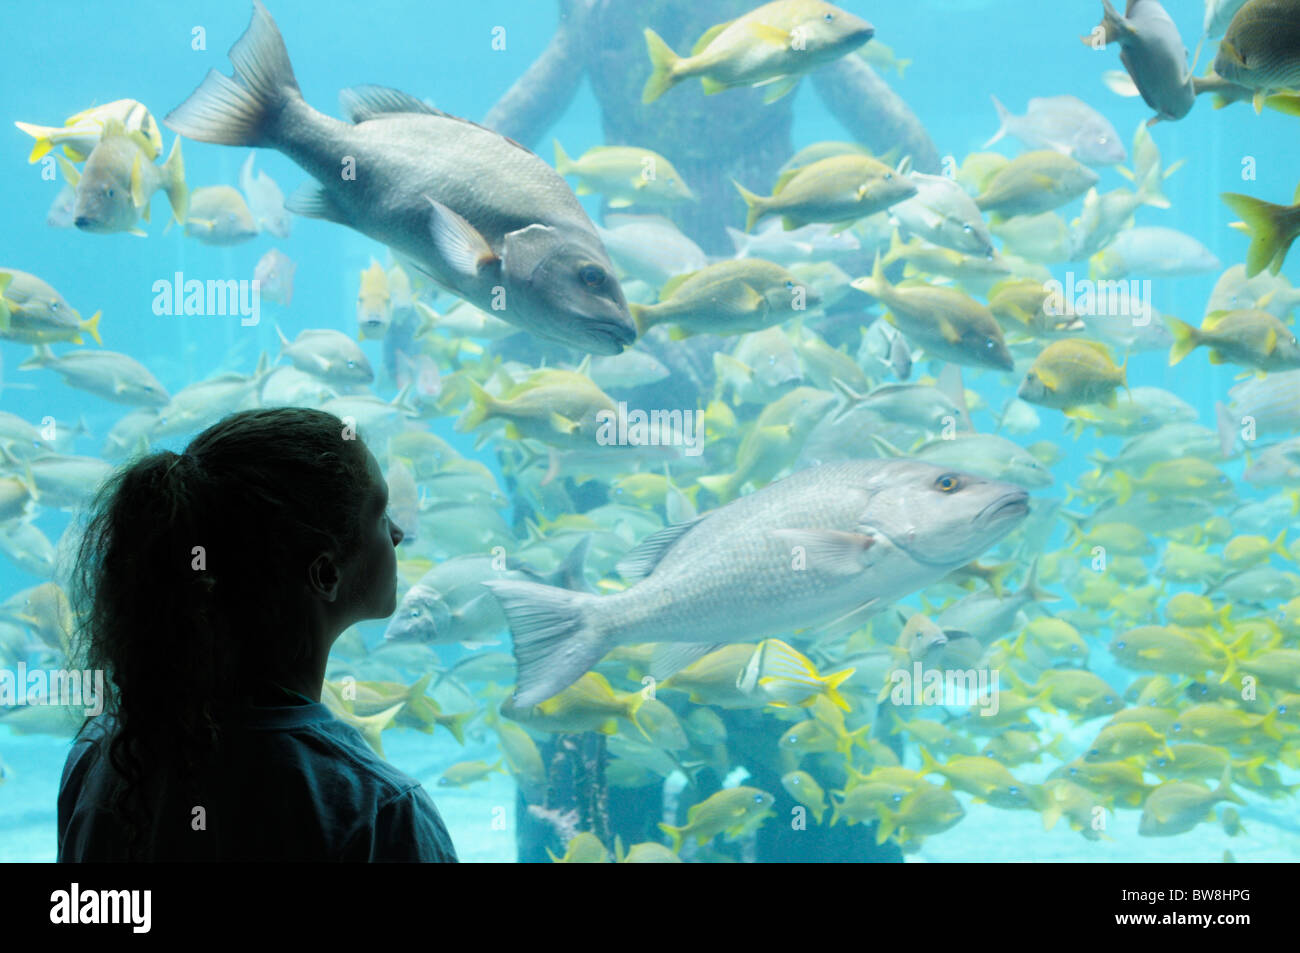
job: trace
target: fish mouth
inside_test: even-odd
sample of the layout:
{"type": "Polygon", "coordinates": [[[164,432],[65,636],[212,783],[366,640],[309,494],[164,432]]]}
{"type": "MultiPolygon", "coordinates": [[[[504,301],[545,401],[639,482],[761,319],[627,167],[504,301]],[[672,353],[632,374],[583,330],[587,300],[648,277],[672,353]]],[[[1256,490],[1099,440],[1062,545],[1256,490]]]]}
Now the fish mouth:
{"type": "MultiPolygon", "coordinates": [[[[630,324],[614,320],[604,321],[588,321],[582,327],[580,346],[594,354],[605,355],[616,355],[622,352],[624,348],[631,345],[636,340],[636,328],[630,324]]],[[[570,339],[563,343],[575,344],[570,339]]]]}
{"type": "Polygon", "coordinates": [[[1029,513],[1029,494],[1023,490],[1006,494],[989,504],[976,517],[976,523],[987,524],[1009,519],[1021,519],[1029,513]]]}

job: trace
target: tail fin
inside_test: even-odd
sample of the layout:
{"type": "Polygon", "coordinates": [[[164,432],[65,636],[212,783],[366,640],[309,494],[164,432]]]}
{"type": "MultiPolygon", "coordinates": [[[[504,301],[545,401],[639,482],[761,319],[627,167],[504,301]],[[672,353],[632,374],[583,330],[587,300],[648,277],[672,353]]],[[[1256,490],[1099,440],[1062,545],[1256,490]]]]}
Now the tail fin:
{"type": "Polygon", "coordinates": [[[1199,336],[1197,330],[1187,323],[1172,317],[1167,317],[1167,323],[1175,340],[1171,348],[1169,360],[1169,366],[1176,365],[1195,349],[1199,343],[1199,336]]]}
{"type": "Polygon", "coordinates": [[[1286,255],[1297,234],[1298,225],[1293,223],[1288,227],[1285,220],[1289,212],[1288,208],[1236,193],[1224,193],[1220,196],[1226,204],[1243,219],[1251,237],[1251,243],[1247,252],[1246,269],[1247,277],[1253,277],[1267,267],[1272,274],[1277,274],[1286,255]]]}
{"type": "Polygon", "coordinates": [[[675,84],[674,68],[681,59],[652,29],[646,28],[644,32],[652,68],[652,72],[643,90],[642,99],[644,105],[656,100],[675,84]]]}
{"type": "Polygon", "coordinates": [[[14,125],[23,132],[34,137],[36,141],[29,156],[29,163],[35,163],[50,151],[53,146],[51,136],[60,130],[56,127],[42,126],[16,121],[14,125]]]}
{"type": "Polygon", "coordinates": [[[544,701],[570,685],[593,667],[609,648],[608,636],[589,625],[584,609],[596,596],[523,581],[494,580],[484,583],[501,604],[512,631],[517,669],[516,706],[525,707],[544,701]]]}
{"type": "Polygon", "coordinates": [[[497,405],[496,399],[476,382],[467,378],[466,383],[469,387],[472,406],[458,423],[456,429],[461,432],[468,432],[476,429],[495,414],[497,405]]]}
{"type": "Polygon", "coordinates": [[[996,97],[991,95],[992,101],[997,111],[1000,123],[1000,127],[993,137],[986,141],[981,148],[986,149],[993,144],[1006,136],[1008,132],[1007,124],[1010,117],[1010,113],[1000,101],[996,97]]]}
{"type": "Polygon", "coordinates": [[[847,712],[851,711],[851,707],[837,688],[855,673],[856,669],[850,668],[823,677],[822,681],[825,686],[825,692],[828,699],[838,707],[847,712]]]}
{"type": "Polygon", "coordinates": [[[103,341],[98,329],[102,315],[102,311],[96,311],[92,317],[80,324],[80,328],[91,335],[98,345],[103,346],[103,341]]]}
{"type": "Polygon", "coordinates": [[[767,200],[762,196],[756,194],[746,189],[733,179],[733,184],[740,193],[748,208],[748,213],[745,228],[746,233],[751,232],[757,222],[767,211],[767,200]]]}
{"type": "Polygon", "coordinates": [[[671,838],[672,843],[671,848],[674,853],[679,853],[682,846],[683,834],[683,828],[674,827],[660,822],[659,826],[661,830],[671,838]]]}
{"type": "Polygon", "coordinates": [[[731,473],[725,473],[716,475],[705,475],[697,478],[697,482],[705,489],[717,496],[721,503],[729,502],[734,494],[733,482],[735,474],[731,473]]]}
{"type": "Polygon", "coordinates": [[[183,225],[187,220],[189,192],[185,179],[185,172],[181,149],[181,139],[178,135],[167,159],[161,168],[163,179],[163,187],[171,206],[176,224],[183,225]]]}
{"type": "Polygon", "coordinates": [[[574,171],[574,165],[573,161],[565,151],[557,138],[553,140],[555,155],[555,166],[557,173],[563,176],[569,174],[574,171]]]}
{"type": "Polygon", "coordinates": [[[1217,800],[1226,800],[1244,806],[1246,802],[1236,793],[1230,788],[1231,764],[1225,766],[1218,786],[1213,793],[1217,800]]]}
{"type": "Polygon", "coordinates": [[[254,13],[248,29],[232,47],[229,56],[235,68],[234,79],[212,70],[187,100],[167,115],[164,124],[181,135],[203,142],[241,146],[255,146],[269,143],[268,125],[290,97],[301,96],[283,40],[274,21],[260,0],[254,0],[254,13]]]}

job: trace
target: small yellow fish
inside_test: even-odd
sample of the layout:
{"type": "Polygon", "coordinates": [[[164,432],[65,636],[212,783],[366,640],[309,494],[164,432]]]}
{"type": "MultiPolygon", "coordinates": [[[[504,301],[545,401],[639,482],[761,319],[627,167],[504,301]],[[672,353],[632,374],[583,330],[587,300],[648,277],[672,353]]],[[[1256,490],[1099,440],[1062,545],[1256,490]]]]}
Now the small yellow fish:
{"type": "Polygon", "coordinates": [[[824,694],[830,701],[845,711],[851,711],[850,706],[838,690],[840,685],[855,673],[855,669],[851,668],[825,676],[819,674],[812,662],[792,647],[778,639],[768,639],[759,644],[737,683],[739,689],[763,698],[773,707],[811,706],[817,697],[824,694]]]}
{"type": "Polygon", "coordinates": [[[1264,371],[1280,371],[1300,367],[1300,346],[1293,331],[1270,312],[1258,308],[1249,310],[1217,311],[1207,315],[1199,329],[1170,316],[1166,319],[1174,339],[1168,363],[1175,366],[1197,347],[1204,346],[1210,348],[1209,359],[1212,364],[1231,363],[1264,371]]]}
{"type": "Polygon", "coordinates": [[[1127,389],[1126,371],[1127,357],[1122,365],[1116,366],[1107,347],[1102,343],[1080,339],[1067,339],[1049,344],[1033,363],[1019,389],[1018,396],[1026,402],[1063,410],[1069,416],[1078,405],[1098,403],[1111,407],[1116,406],[1115,389],[1121,386],[1127,389]]]}
{"type": "Polygon", "coordinates": [[[572,838],[566,846],[566,851],[563,857],[558,857],[548,849],[548,853],[553,863],[611,863],[610,853],[593,833],[581,832],[572,838]]]}
{"type": "Polygon", "coordinates": [[[725,832],[734,838],[761,825],[766,818],[772,815],[771,808],[776,799],[769,793],[753,787],[740,786],[716,792],[704,801],[691,806],[686,824],[677,827],[662,823],[658,825],[671,839],[674,853],[680,852],[684,838],[693,835],[700,846],[719,835],[725,832]]]}
{"type": "Polygon", "coordinates": [[[156,159],[162,152],[163,142],[157,123],[146,107],[133,99],[123,99],[87,109],[68,117],[62,127],[43,126],[15,121],[15,126],[36,139],[28,163],[36,162],[56,146],[61,146],[67,158],[75,162],[83,162],[98,143],[108,120],[113,119],[121,123],[127,132],[139,132],[147,144],[147,155],[150,160],[156,159]]]}
{"type": "Polygon", "coordinates": [[[492,772],[501,772],[502,759],[498,759],[495,763],[490,765],[480,760],[460,762],[449,767],[439,778],[437,784],[442,786],[466,787],[471,784],[486,779],[492,772]]]}

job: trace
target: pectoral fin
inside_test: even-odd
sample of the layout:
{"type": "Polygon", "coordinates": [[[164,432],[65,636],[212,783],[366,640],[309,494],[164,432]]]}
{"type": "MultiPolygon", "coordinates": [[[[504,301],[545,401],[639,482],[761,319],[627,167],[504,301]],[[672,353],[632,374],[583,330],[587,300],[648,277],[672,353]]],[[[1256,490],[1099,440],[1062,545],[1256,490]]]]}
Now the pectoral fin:
{"type": "Polygon", "coordinates": [[[430,232],[439,255],[453,273],[469,279],[477,278],[481,269],[498,260],[488,243],[462,216],[431,197],[425,196],[432,209],[430,220],[430,232]]]}
{"type": "Polygon", "coordinates": [[[875,537],[867,534],[817,529],[784,529],[772,531],[773,536],[790,547],[794,558],[804,557],[808,568],[834,575],[854,575],[863,571],[869,563],[868,552],[876,541],[875,537]]]}

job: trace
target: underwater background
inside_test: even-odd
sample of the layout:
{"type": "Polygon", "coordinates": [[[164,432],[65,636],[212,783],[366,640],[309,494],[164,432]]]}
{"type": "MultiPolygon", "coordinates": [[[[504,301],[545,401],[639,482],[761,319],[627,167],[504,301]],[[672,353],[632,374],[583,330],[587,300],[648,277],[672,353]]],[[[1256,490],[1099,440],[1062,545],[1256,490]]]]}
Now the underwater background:
{"type": "MultiPolygon", "coordinates": [[[[287,239],[264,233],[228,248],[205,244],[166,224],[167,201],[155,196],[147,237],[92,233],[46,224],[65,177],[27,159],[33,141],[11,121],[54,125],[81,109],[125,98],[139,100],[159,121],[185,99],[210,68],[229,75],[227,50],[248,25],[249,3],[138,2],[127,6],[55,1],[6,9],[12,55],[0,62],[0,112],[6,119],[0,188],[0,266],[35,274],[86,317],[100,310],[103,346],[140,360],[171,393],[220,373],[252,374],[263,351],[276,362],[280,329],[290,340],[305,329],[335,329],[356,338],[359,276],[374,260],[393,265],[380,243],[333,223],[296,217],[287,239]],[[247,278],[273,247],[296,263],[291,304],[263,301],[258,325],[244,326],[236,315],[155,315],[153,283],[181,272],[188,278],[247,278]]],[[[1212,462],[1232,483],[1191,526],[1226,517],[1226,535],[1142,524],[1144,573],[1089,604],[1085,585],[1093,555],[1078,539],[1092,528],[1086,518],[1110,500],[1105,479],[1089,475],[1155,422],[1112,433],[1040,405],[1033,423],[1001,431],[1011,441],[1046,453],[1052,485],[1031,487],[1031,512],[1057,501],[1037,554],[1010,537],[982,557],[986,564],[1006,564],[1004,592],[1017,592],[1037,559],[1037,584],[1057,600],[1031,600],[990,643],[1010,647],[1033,620],[1072,609],[1093,614],[1098,628],[1077,627],[1090,655],[1085,665],[1022,648],[1017,677],[1042,703],[1032,715],[1040,756],[1008,767],[1021,784],[1038,785],[1085,753],[1109,718],[1042,694],[1044,670],[1086,666],[1132,708],[1155,669],[1126,664],[1107,648],[1126,629],[1167,624],[1167,599],[1182,591],[1211,596],[1215,615],[1204,638],[1235,646],[1241,659],[1294,646],[1300,630],[1286,606],[1300,588],[1237,599],[1213,590],[1233,569],[1181,576],[1161,562],[1170,541],[1218,558],[1230,537],[1287,535],[1256,564],[1295,574],[1296,477],[1260,486],[1242,476],[1259,451],[1220,456],[1215,407],[1250,369],[1207,360],[1204,348],[1170,367],[1168,349],[1112,349],[1116,366],[1127,356],[1127,386],[1159,389],[1181,398],[1215,439],[1190,454],[1212,462]],[[1248,523],[1232,521],[1240,504],[1282,500],[1248,523]],[[1267,632],[1228,628],[1249,619],[1268,620],[1267,632]],[[1142,606],[1114,602],[1146,587],[1150,596],[1142,606]]],[[[1111,121],[1133,164],[1134,131],[1152,115],[1142,100],[1108,90],[1102,73],[1122,68],[1115,48],[1093,51],[1078,41],[1099,22],[1100,3],[1003,0],[874,4],[846,0],[840,7],[872,22],[874,39],[911,63],[903,70],[876,67],[955,169],[973,152],[1026,152],[1012,135],[984,149],[1000,124],[991,94],[1019,117],[1032,97],[1076,95],[1111,121]]],[[[1282,712],[1271,736],[1255,723],[1205,741],[1227,753],[1240,821],[1224,820],[1225,803],[1177,837],[1139,835],[1143,800],[1170,776],[1150,769],[1158,747],[1116,759],[1140,758],[1139,793],[1100,781],[1091,789],[1106,815],[1102,838],[1070,812],[1046,831],[1042,809],[1006,809],[970,792],[982,782],[947,778],[964,812],[959,822],[911,838],[902,851],[875,844],[873,809],[771,859],[831,859],[1144,861],[1285,860],[1300,856],[1291,785],[1298,783],[1294,717],[1282,712]],[[834,838],[861,841],[860,854],[842,853],[834,838]]],[[[268,7],[283,34],[304,99],[335,116],[339,89],[369,82],[402,90],[456,116],[480,121],[546,48],[557,26],[555,3],[326,3],[279,0],[268,7]]],[[[434,672],[439,711],[465,713],[462,744],[444,727],[399,719],[381,735],[385,757],[427,786],[464,861],[514,861],[520,855],[519,818],[526,805],[495,726],[506,683],[438,676],[475,652],[510,653],[510,631],[501,629],[494,646],[447,643],[371,663],[388,623],[376,619],[341,640],[327,677],[411,684],[434,672]],[[472,784],[439,783],[448,769],[467,761],[499,768],[461,771],[472,784]]],[[[1170,207],[1139,206],[1134,224],[1175,228],[1203,244],[1219,265],[1172,277],[1136,270],[1127,277],[1151,280],[1153,307],[1197,326],[1222,272],[1245,259],[1249,238],[1228,226],[1238,218],[1219,195],[1237,191],[1286,205],[1298,181],[1296,116],[1239,102],[1216,110],[1204,95],[1186,118],[1149,127],[1165,168],[1184,162],[1161,186],[1170,207]]],[[[608,474],[539,505],[505,434],[460,433],[452,375],[497,355],[530,364],[528,336],[499,349],[489,338],[433,352],[443,384],[408,424],[437,434],[464,458],[483,462],[501,490],[507,551],[531,541],[525,516],[546,532],[566,529],[561,516],[615,503],[645,511],[645,521],[610,516],[627,549],[667,520],[664,502],[616,494],[608,474]]],[[[0,710],[0,860],[54,860],[56,793],[70,736],[55,729],[27,730],[0,710]]],[[[699,789],[640,765],[618,776],[648,784],[612,788],[615,814],[644,816],[649,838],[668,843],[656,824],[689,825],[688,807],[757,771],[745,744],[695,737],[686,694],[665,690],[662,697],[686,728],[687,745],[669,753],[701,778],[699,789]]],[[[85,429],[58,452],[99,458],[107,434],[130,409],[69,386],[49,370],[20,370],[32,346],[0,339],[0,408],[38,426],[44,418],[85,429]]],[[[824,788],[827,808],[851,794],[844,758],[865,776],[888,758],[868,737],[920,769],[920,743],[875,709],[878,689],[848,681],[848,729],[873,728],[837,755],[823,750],[798,765],[824,788]]],[[[601,105],[585,80],[559,120],[528,146],[553,165],[553,138],[574,158],[606,141],[601,105]]],[[[823,676],[896,644],[900,629],[891,606],[865,628],[818,647],[787,635],[823,676]]],[[[1018,352],[1015,376],[968,367],[963,375],[974,428],[990,434],[1041,341],[1018,352]]],[[[793,148],[852,138],[807,81],[791,94],[793,148]]],[[[184,140],[188,187],[237,183],[248,150],[184,140]]],[[[863,361],[857,331],[886,309],[854,288],[837,307],[861,314],[847,337],[840,321],[825,339],[857,362],[872,387],[897,380],[887,363],[863,361]]],[[[1219,671],[1168,673],[1165,693],[1142,703],[1171,712],[1218,699],[1219,671]]],[[[719,708],[730,734],[759,725],[774,738],[813,711],[810,697],[789,707],[719,708]]],[[[6,626],[28,631],[22,594],[49,579],[0,559],[0,593],[6,626]]],[[[700,361],[699,387],[674,392],[731,406],[738,437],[774,399],[738,402],[700,361]]],[[[755,824],[728,841],[724,826],[705,844],[685,843],[698,860],[767,859],[754,845],[755,824]]],[[[898,606],[933,616],[986,581],[964,591],[950,582],[901,598],[898,606]]],[[[289,195],[308,175],[273,149],[259,149],[255,163],[289,195]]],[[[1116,464],[1138,499],[1178,499],[1163,474],[1116,464]]],[[[0,664],[58,667],[37,638],[6,638],[0,664]]],[[[415,550],[399,576],[399,600],[428,562],[491,549],[469,543],[446,550],[415,550]]],[[[1201,34],[1202,3],[1171,0],[1165,5],[1190,49],[1201,34]]],[[[74,513],[38,503],[30,518],[52,544],[59,540],[74,513]]],[[[383,341],[360,343],[377,373],[373,393],[387,401],[399,391],[385,368],[383,341]]],[[[1286,678],[1263,685],[1259,700],[1223,707],[1261,717],[1282,704],[1286,678]]],[[[631,660],[609,670],[616,692],[640,691],[640,673],[631,660]]],[[[786,825],[796,798],[779,788],[764,827],[786,825]]],[[[1095,168],[1099,193],[1132,185],[1113,165],[1095,168]]],[[[551,573],[576,539],[544,550],[530,565],[551,573]]],[[[703,474],[731,471],[735,440],[724,453],[703,455],[703,474]]],[[[1054,278],[1087,277],[1087,260],[1046,265],[1054,278]]],[[[953,720],[949,728],[982,752],[990,739],[953,720]]],[[[851,279],[871,274],[866,251],[841,266],[851,279]]],[[[921,353],[909,375],[916,382],[943,367],[921,353]]],[[[771,109],[749,92],[728,90],[738,109],[771,109]]],[[[597,557],[587,563],[587,583],[618,575],[597,557]]],[[[592,193],[581,198],[594,222],[611,211],[592,193]]],[[[179,452],[196,430],[151,441],[179,452]]],[[[698,100],[676,88],[663,97],[666,110],[698,100]]],[[[549,350],[551,364],[578,365],[581,352],[549,350]]],[[[701,513],[721,502],[703,487],[691,494],[701,513]]],[[[626,65],[640,88],[649,66],[644,58],[626,65]]],[[[424,298],[440,314],[455,304],[450,294],[424,298]]],[[[1057,209],[1066,223],[1080,214],[1081,198],[1057,209]]],[[[437,539],[438,523],[421,517],[421,540],[437,539]]],[[[795,453],[778,469],[781,475],[812,461],[795,453]]],[[[1218,770],[1188,776],[1214,788],[1218,770]]],[[[683,470],[672,478],[685,491],[696,476],[683,470]]],[[[1214,41],[1207,41],[1198,72],[1214,58],[1214,41]]],[[[532,731],[535,745],[553,745],[553,734],[532,731]]],[[[748,181],[744,186],[766,195],[772,181],[748,181]]],[[[732,354],[734,335],[708,341],[732,354]]],[[[611,738],[637,732],[622,718],[611,738]]],[[[878,456],[876,444],[862,438],[862,456],[878,456]]],[[[161,127],[165,157],[176,135],[161,127]]],[[[731,227],[745,225],[738,198],[731,227]]],[[[1297,278],[1294,255],[1280,276],[1297,278]]],[[[730,255],[709,241],[710,258],[730,255]]],[[[949,760],[934,746],[926,759],[949,760]]]]}

